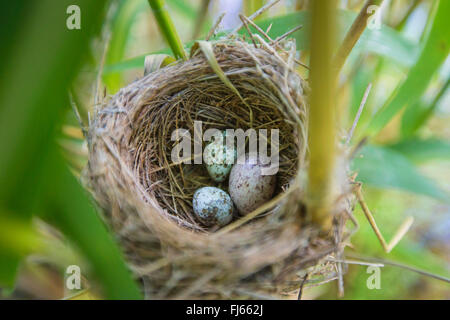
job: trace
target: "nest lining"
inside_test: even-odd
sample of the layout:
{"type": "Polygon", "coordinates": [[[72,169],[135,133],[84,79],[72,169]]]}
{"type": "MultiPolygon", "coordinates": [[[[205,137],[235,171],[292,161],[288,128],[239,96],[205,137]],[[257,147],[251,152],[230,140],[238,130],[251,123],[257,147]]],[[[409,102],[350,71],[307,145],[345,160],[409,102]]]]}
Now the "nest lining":
{"type": "MultiPolygon", "coordinates": [[[[100,109],[90,127],[89,142],[90,157],[86,173],[88,185],[97,201],[104,210],[105,219],[119,238],[131,268],[142,281],[147,296],[154,298],[206,297],[217,298],[242,296],[242,292],[260,292],[279,293],[300,281],[303,268],[312,267],[319,275],[330,268],[330,262],[321,263],[327,255],[343,251],[341,243],[349,202],[344,196],[336,207],[334,237],[319,236],[319,231],[305,220],[303,175],[306,164],[307,136],[307,105],[304,97],[307,86],[294,70],[293,57],[295,50],[279,52],[270,47],[255,47],[239,40],[216,43],[212,46],[215,59],[235,90],[220,79],[202,50],[195,50],[190,60],[172,65],[152,73],[122,89],[100,109]],[[216,185],[209,177],[203,165],[172,164],[170,157],[172,147],[171,134],[176,128],[186,128],[191,132],[196,119],[204,122],[203,132],[209,128],[225,129],[229,128],[280,129],[280,169],[278,173],[277,195],[262,215],[245,223],[240,220],[221,230],[206,230],[192,213],[192,194],[201,186],[216,185]]],[[[226,183],[218,186],[226,190],[226,183]]]]}

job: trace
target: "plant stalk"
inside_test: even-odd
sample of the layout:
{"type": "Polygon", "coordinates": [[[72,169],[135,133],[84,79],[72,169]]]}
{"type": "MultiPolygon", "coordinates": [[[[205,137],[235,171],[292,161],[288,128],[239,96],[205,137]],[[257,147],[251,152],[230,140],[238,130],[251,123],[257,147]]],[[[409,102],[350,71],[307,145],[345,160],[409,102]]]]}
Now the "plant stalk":
{"type": "Polygon", "coordinates": [[[333,201],[334,172],[336,153],[335,146],[336,142],[335,103],[335,86],[336,76],[332,62],[336,26],[335,22],[336,16],[336,0],[316,0],[311,3],[312,9],[311,44],[311,68],[310,77],[311,83],[309,137],[310,161],[308,176],[308,211],[311,215],[312,221],[326,229],[330,226],[331,218],[330,212],[333,201]]]}
{"type": "Polygon", "coordinates": [[[366,27],[369,16],[374,14],[370,9],[371,6],[381,6],[383,0],[367,0],[346,35],[335,57],[334,66],[339,73],[344,64],[347,58],[362,34],[366,27]]]}
{"type": "Polygon", "coordinates": [[[177,32],[172,20],[165,6],[164,0],[148,0],[150,6],[153,12],[156,19],[158,25],[166,41],[169,45],[175,57],[179,59],[187,60],[187,56],[182,43],[177,32]]]}

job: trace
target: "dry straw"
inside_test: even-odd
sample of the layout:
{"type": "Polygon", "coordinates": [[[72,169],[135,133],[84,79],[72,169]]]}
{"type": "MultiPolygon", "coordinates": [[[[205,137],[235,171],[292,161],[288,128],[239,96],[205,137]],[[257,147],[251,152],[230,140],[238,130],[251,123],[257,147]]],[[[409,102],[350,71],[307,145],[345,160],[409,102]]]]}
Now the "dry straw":
{"type": "MultiPolygon", "coordinates": [[[[351,233],[343,227],[348,218],[352,218],[352,198],[349,194],[345,164],[339,165],[341,179],[332,214],[334,218],[331,232],[323,234],[310,221],[305,209],[305,174],[308,163],[307,151],[308,85],[296,72],[295,45],[292,41],[265,41],[262,37],[254,36],[251,44],[236,38],[210,42],[198,42],[192,49],[190,59],[173,63],[151,73],[122,89],[99,109],[91,122],[89,130],[89,161],[85,174],[88,187],[103,210],[105,219],[119,240],[132,270],[141,283],[147,298],[278,298],[288,295],[296,296],[300,288],[343,278],[342,251],[351,233]],[[202,165],[172,163],[170,155],[175,142],[171,141],[171,133],[179,127],[193,132],[193,122],[202,120],[204,132],[207,128],[280,129],[280,166],[277,191],[272,201],[243,218],[236,217],[231,224],[221,229],[205,229],[192,213],[192,195],[197,188],[214,184],[202,165]]],[[[218,186],[226,190],[226,183],[218,186]]]]}

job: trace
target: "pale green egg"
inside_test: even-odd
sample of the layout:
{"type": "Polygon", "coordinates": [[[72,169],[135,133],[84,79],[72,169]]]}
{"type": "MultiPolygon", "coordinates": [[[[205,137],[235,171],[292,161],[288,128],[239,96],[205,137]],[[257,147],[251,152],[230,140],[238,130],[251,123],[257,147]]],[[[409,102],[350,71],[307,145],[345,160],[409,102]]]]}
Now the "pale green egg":
{"type": "Polygon", "coordinates": [[[225,142],[219,141],[214,141],[205,147],[204,154],[204,159],[206,168],[210,176],[213,180],[217,182],[221,182],[225,180],[229,174],[235,161],[236,157],[236,152],[235,148],[227,148],[225,142]]]}
{"type": "Polygon", "coordinates": [[[203,187],[195,191],[193,198],[193,209],[195,214],[200,221],[207,226],[223,226],[229,223],[232,219],[234,208],[234,206],[230,196],[224,191],[215,187],[203,187]]]}

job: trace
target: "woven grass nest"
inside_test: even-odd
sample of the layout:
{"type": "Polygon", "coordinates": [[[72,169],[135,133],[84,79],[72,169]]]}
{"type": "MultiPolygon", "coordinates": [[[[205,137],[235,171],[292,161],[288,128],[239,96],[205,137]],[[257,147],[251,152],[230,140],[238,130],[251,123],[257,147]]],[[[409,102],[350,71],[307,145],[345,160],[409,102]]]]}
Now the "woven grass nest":
{"type": "Polygon", "coordinates": [[[262,43],[256,46],[239,39],[227,39],[194,46],[189,60],[173,63],[149,74],[122,89],[99,108],[91,121],[89,132],[89,160],[85,175],[88,187],[103,210],[105,220],[118,239],[132,271],[139,280],[146,298],[225,298],[281,298],[296,295],[300,288],[341,278],[344,271],[338,261],[349,233],[344,227],[352,202],[343,182],[336,201],[332,232],[323,235],[309,220],[305,207],[305,170],[308,164],[307,151],[307,132],[308,108],[306,96],[308,89],[307,83],[295,71],[295,42],[289,41],[285,45],[262,43]],[[195,120],[203,121],[203,131],[209,128],[280,129],[280,165],[274,199],[245,217],[236,216],[230,224],[222,228],[207,228],[197,221],[192,211],[192,198],[195,190],[203,186],[217,186],[227,191],[227,183],[217,184],[210,179],[203,165],[172,163],[170,157],[172,148],[171,133],[177,128],[185,128],[192,132],[195,120]]]}

